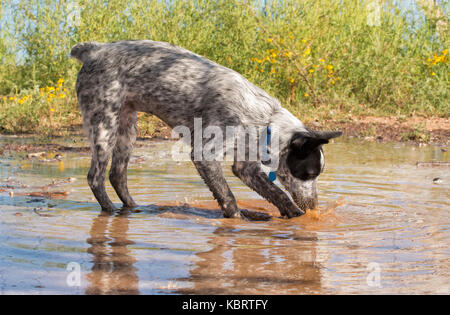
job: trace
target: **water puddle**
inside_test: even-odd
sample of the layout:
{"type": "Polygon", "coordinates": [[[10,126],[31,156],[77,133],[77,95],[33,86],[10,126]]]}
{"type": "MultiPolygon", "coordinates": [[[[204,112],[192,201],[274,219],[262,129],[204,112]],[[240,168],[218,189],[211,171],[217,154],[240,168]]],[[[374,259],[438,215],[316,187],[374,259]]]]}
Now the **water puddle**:
{"type": "MultiPolygon", "coordinates": [[[[241,207],[250,211],[259,220],[224,219],[209,191],[189,162],[176,162],[170,159],[170,142],[146,144],[136,149],[129,168],[129,188],[139,207],[131,211],[121,211],[112,216],[102,215],[86,183],[90,157],[84,150],[20,153],[4,151],[0,158],[0,293],[59,294],[265,294],[410,293],[450,293],[450,193],[449,152],[438,147],[372,143],[342,140],[326,147],[326,168],[319,181],[319,209],[290,220],[280,218],[277,210],[245,186],[226,169],[226,175],[241,207]]],[[[0,138],[0,145],[9,142],[28,141],[24,139],[0,138]]],[[[119,206],[119,201],[108,182],[108,193],[119,206]]],[[[62,145],[72,145],[68,139],[62,145]]]]}

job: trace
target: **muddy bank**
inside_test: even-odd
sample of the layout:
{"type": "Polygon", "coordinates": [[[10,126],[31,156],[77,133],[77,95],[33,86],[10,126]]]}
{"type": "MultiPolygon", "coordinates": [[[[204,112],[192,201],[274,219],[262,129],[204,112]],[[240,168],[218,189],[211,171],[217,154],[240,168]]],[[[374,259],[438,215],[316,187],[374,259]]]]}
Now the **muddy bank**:
{"type": "MultiPolygon", "coordinates": [[[[30,159],[40,158],[44,153],[48,155],[48,152],[67,152],[83,154],[90,153],[91,150],[87,142],[87,138],[80,133],[73,133],[63,138],[59,137],[40,140],[38,136],[34,135],[4,135],[6,143],[0,144],[0,155],[6,154],[9,152],[22,152],[29,153],[25,156],[30,159]],[[62,144],[56,143],[61,141],[61,139],[65,140],[70,139],[77,139],[69,144],[62,144]],[[31,140],[24,142],[23,139],[31,140]]],[[[134,147],[137,148],[143,147],[149,144],[159,141],[170,140],[169,136],[158,136],[152,137],[139,137],[134,147]]]]}
{"type": "Polygon", "coordinates": [[[407,142],[415,144],[425,143],[446,146],[450,145],[450,120],[446,118],[434,117],[430,118],[416,117],[356,117],[350,121],[340,120],[314,121],[306,124],[313,129],[334,129],[342,131],[345,136],[352,138],[360,138],[369,141],[394,142],[407,142]]]}
{"type": "MultiPolygon", "coordinates": [[[[365,141],[390,142],[405,142],[418,145],[429,144],[444,146],[450,146],[450,120],[446,118],[434,117],[430,118],[416,117],[355,117],[351,121],[345,120],[333,120],[305,122],[308,127],[314,130],[322,130],[326,129],[338,130],[342,131],[345,137],[361,139],[365,141]]],[[[90,149],[82,132],[81,131],[81,126],[77,132],[75,127],[72,133],[66,136],[67,139],[74,139],[72,144],[58,144],[60,137],[32,141],[29,143],[23,143],[21,135],[5,135],[8,139],[7,143],[0,145],[0,154],[7,152],[38,152],[42,151],[65,152],[90,153],[90,149]]],[[[141,147],[153,142],[158,141],[171,139],[171,129],[165,125],[162,121],[158,121],[156,130],[151,135],[143,137],[139,137],[135,147],[141,147]]],[[[24,137],[33,137],[33,135],[24,135],[24,137]]]]}

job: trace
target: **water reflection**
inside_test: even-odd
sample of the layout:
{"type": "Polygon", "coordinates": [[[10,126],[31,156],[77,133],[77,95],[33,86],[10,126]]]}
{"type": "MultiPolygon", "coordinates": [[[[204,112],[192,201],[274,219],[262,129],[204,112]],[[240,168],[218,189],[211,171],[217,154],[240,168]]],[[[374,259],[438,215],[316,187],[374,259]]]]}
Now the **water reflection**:
{"type": "MultiPolygon", "coordinates": [[[[256,294],[262,293],[287,294],[349,293],[356,294],[388,293],[392,294],[449,293],[450,176],[447,169],[415,166],[418,161],[434,161],[449,162],[449,153],[436,147],[416,147],[399,144],[387,144],[348,142],[341,139],[325,151],[327,166],[319,181],[319,195],[322,206],[344,197],[345,204],[337,208],[335,215],[318,221],[304,218],[258,222],[224,220],[216,203],[210,204],[211,194],[192,165],[161,159],[158,154],[168,151],[169,142],[136,149],[135,154],[148,158],[143,162],[130,163],[129,188],[140,206],[141,213],[122,212],[115,216],[99,215],[99,207],[86,183],[86,174],[89,167],[89,155],[68,153],[64,160],[64,170],[56,162],[30,161],[18,155],[0,156],[0,290],[0,294],[16,293],[59,294],[152,294],[185,293],[256,294]],[[68,262],[78,262],[82,268],[81,288],[67,287],[67,266],[68,262]],[[374,288],[367,285],[367,266],[374,262],[381,265],[381,288],[374,288]],[[33,196],[25,193],[46,191],[35,187],[49,187],[48,191],[68,191],[59,200],[33,196]],[[55,180],[63,184],[49,186],[55,180]],[[186,203],[192,207],[179,206],[186,203]]],[[[232,190],[243,208],[259,211],[271,210],[256,201],[256,195],[231,174],[227,166],[225,172],[232,190]]],[[[112,188],[108,185],[108,192],[120,206],[112,188]]],[[[278,216],[276,209],[270,215],[278,216]]]]}
{"type": "Polygon", "coordinates": [[[132,265],[137,261],[132,255],[128,246],[135,243],[128,239],[127,235],[129,228],[129,219],[130,211],[126,210],[121,210],[117,215],[113,216],[103,213],[96,217],[93,221],[90,232],[90,237],[86,241],[92,246],[87,250],[92,256],[93,265],[91,271],[87,276],[89,284],[85,292],[87,294],[139,294],[138,283],[137,268],[132,265]]]}
{"type": "Polygon", "coordinates": [[[179,293],[188,294],[249,294],[303,294],[313,292],[320,292],[321,284],[321,272],[322,266],[318,263],[316,245],[317,238],[314,232],[305,232],[298,234],[290,232],[276,232],[272,223],[259,229],[242,227],[242,223],[234,226],[225,223],[214,231],[208,243],[214,247],[210,250],[196,254],[197,260],[195,267],[191,269],[189,280],[191,287],[178,290],[179,293]]]}

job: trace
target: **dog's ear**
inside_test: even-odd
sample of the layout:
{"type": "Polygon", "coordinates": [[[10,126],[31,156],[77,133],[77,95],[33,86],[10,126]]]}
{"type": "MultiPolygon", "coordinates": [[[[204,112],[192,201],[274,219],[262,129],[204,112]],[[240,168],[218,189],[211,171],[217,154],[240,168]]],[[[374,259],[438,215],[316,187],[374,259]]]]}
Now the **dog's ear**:
{"type": "Polygon", "coordinates": [[[314,137],[322,139],[330,140],[330,139],[338,137],[342,135],[342,132],[338,131],[315,131],[314,133],[314,137]]]}
{"type": "Polygon", "coordinates": [[[320,131],[310,132],[304,131],[306,132],[296,132],[292,137],[290,143],[290,148],[299,156],[306,156],[315,149],[319,146],[325,144],[329,143],[330,139],[338,137],[342,135],[342,132],[334,131],[320,131]]]}

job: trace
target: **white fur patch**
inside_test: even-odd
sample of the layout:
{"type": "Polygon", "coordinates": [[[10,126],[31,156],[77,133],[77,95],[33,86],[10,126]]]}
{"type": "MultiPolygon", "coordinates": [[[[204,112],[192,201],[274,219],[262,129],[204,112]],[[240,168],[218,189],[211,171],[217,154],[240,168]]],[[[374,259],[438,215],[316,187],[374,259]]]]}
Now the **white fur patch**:
{"type": "Polygon", "coordinates": [[[321,154],[320,158],[321,172],[323,172],[324,167],[325,163],[324,156],[322,150],[320,150],[320,154],[321,154]]]}

